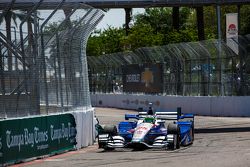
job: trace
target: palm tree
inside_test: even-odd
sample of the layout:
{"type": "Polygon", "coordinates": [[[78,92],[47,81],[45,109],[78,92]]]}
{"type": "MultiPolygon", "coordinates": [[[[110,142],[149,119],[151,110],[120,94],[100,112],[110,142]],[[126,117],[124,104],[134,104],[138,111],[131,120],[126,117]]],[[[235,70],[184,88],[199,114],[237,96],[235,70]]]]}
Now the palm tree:
{"type": "MultiPolygon", "coordinates": [[[[13,12],[12,11],[8,11],[5,15],[4,19],[5,19],[6,29],[6,36],[9,41],[11,41],[11,20],[12,16],[14,16],[13,12]]],[[[8,50],[8,70],[11,71],[12,71],[12,54],[10,50],[8,50]]],[[[0,20],[2,22],[3,20],[0,20]]],[[[15,20],[14,21],[16,24],[15,20]]]]}
{"type": "Polygon", "coordinates": [[[129,28],[129,26],[130,20],[131,22],[132,8],[125,8],[125,26],[126,36],[128,36],[130,26],[129,28]]]}
{"type": "Polygon", "coordinates": [[[172,19],[173,29],[176,29],[174,30],[179,31],[180,20],[179,17],[179,7],[173,7],[172,10],[172,19]]]}
{"type": "MultiPolygon", "coordinates": [[[[5,18],[4,16],[6,28],[6,36],[8,41],[12,41],[11,34],[11,22],[13,19],[13,21],[16,27],[17,25],[16,19],[19,18],[19,19],[22,18],[23,14],[22,13],[18,13],[11,10],[9,12],[8,10],[6,14],[5,12],[5,18]]],[[[8,49],[7,53],[8,57],[8,71],[12,71],[12,54],[10,50],[8,49]]],[[[4,22],[3,21],[3,20],[4,19],[0,20],[0,23],[4,22]]],[[[4,14],[4,12],[1,12],[0,14],[4,14]]]]}
{"type": "Polygon", "coordinates": [[[204,20],[203,7],[201,6],[202,7],[198,7],[196,8],[197,20],[198,36],[199,41],[204,40],[205,40],[204,25],[204,20]]]}
{"type": "Polygon", "coordinates": [[[77,105],[77,92],[75,84],[76,81],[75,80],[74,67],[73,60],[70,50],[70,45],[69,40],[71,36],[71,34],[69,30],[73,28],[72,21],[71,21],[69,16],[71,15],[72,11],[72,9],[70,8],[63,8],[63,11],[66,19],[66,23],[65,27],[67,32],[66,35],[67,40],[63,43],[64,53],[64,60],[65,76],[65,80],[67,85],[68,83],[68,88],[66,88],[67,103],[68,101],[68,90],[72,95],[72,99],[73,105],[77,105]]]}
{"type": "MultiPolygon", "coordinates": [[[[33,44],[34,46],[33,30],[32,24],[34,23],[34,18],[35,17],[31,16],[27,19],[27,23],[28,39],[28,49],[27,47],[28,51],[27,49],[28,53],[28,64],[32,64],[32,52],[34,48],[33,44]]],[[[26,15],[29,11],[22,11],[24,17],[20,18],[22,21],[26,15]]]]}

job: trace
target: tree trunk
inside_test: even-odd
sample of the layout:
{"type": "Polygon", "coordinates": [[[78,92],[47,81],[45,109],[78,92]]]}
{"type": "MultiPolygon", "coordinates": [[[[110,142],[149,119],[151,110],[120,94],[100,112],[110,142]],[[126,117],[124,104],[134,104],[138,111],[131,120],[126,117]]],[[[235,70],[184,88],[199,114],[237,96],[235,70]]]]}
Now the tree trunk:
{"type": "MultiPolygon", "coordinates": [[[[63,8],[63,11],[66,19],[68,17],[72,11],[72,9],[70,8],[63,8]]],[[[69,17],[66,21],[66,24],[67,28],[72,28],[72,24],[70,19],[69,17]]]]}
{"type": "MultiPolygon", "coordinates": [[[[1,87],[0,92],[1,90],[2,95],[5,95],[5,81],[4,70],[4,66],[3,57],[1,49],[0,50],[0,74],[1,80],[0,78],[1,83],[1,87]]],[[[1,42],[0,44],[0,49],[1,47],[1,42]]]]}
{"type": "MultiPolygon", "coordinates": [[[[197,22],[198,34],[198,40],[200,41],[205,40],[204,25],[204,21],[203,8],[202,6],[200,7],[196,7],[197,22]]],[[[206,78],[203,68],[200,69],[202,69],[201,72],[201,88],[200,93],[201,91],[200,95],[205,96],[207,96],[206,84],[207,84],[206,78]]]]}
{"type": "MultiPolygon", "coordinates": [[[[10,11],[7,15],[6,13],[5,19],[6,25],[6,34],[8,41],[11,41],[11,15],[12,15],[10,11]]],[[[8,49],[8,71],[12,71],[12,52],[8,49]]]]}
{"type": "Polygon", "coordinates": [[[126,36],[128,36],[130,27],[129,26],[130,20],[131,22],[132,9],[130,8],[125,8],[125,26],[126,36]]]}
{"type": "Polygon", "coordinates": [[[196,8],[197,20],[198,36],[199,41],[205,40],[204,25],[204,18],[203,11],[203,7],[198,7],[196,8]]]}
{"type": "Polygon", "coordinates": [[[179,31],[179,27],[180,23],[178,22],[180,22],[179,15],[179,7],[173,7],[172,10],[172,19],[173,29],[176,29],[174,30],[179,31]]]}
{"type": "Polygon", "coordinates": [[[33,62],[32,58],[33,58],[32,54],[33,52],[33,48],[34,42],[33,35],[32,20],[30,17],[27,21],[28,33],[28,53],[27,57],[28,61],[28,64],[32,64],[33,62]]]}
{"type": "MultiPolygon", "coordinates": [[[[67,32],[67,41],[63,41],[64,59],[65,72],[65,76],[66,84],[68,84],[68,88],[66,88],[66,92],[69,89],[71,96],[70,103],[74,106],[80,105],[79,104],[79,100],[77,91],[80,91],[75,84],[76,84],[75,71],[75,66],[73,63],[73,57],[76,55],[71,55],[70,47],[71,43],[70,44],[71,36],[71,31],[67,31],[73,28],[72,22],[71,21],[69,17],[68,19],[66,19],[67,32]]],[[[72,9],[68,8],[64,8],[63,10],[66,18],[70,15],[70,14],[72,11],[72,9]]],[[[67,100],[68,102],[68,99],[67,100]]]]}

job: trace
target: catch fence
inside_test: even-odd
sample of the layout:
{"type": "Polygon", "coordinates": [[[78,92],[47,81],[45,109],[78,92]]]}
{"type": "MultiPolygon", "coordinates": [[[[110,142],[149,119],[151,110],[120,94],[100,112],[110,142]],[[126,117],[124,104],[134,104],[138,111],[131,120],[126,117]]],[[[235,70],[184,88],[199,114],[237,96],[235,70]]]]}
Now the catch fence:
{"type": "Polygon", "coordinates": [[[89,73],[90,87],[91,93],[135,93],[146,94],[143,92],[137,91],[125,92],[123,91],[125,74],[122,69],[131,65],[155,64],[160,63],[162,66],[162,91],[157,93],[161,95],[201,96],[243,96],[250,95],[250,35],[246,35],[244,36],[239,36],[228,41],[228,45],[226,42],[218,40],[207,40],[198,42],[194,42],[171,44],[165,46],[147,47],[139,48],[132,52],[117,53],[95,57],[88,56],[89,73]]]}
{"type": "MultiPolygon", "coordinates": [[[[13,0],[6,8],[2,10],[0,17],[4,18],[8,13],[12,13],[16,15],[24,15],[17,22],[17,26],[12,25],[15,29],[6,29],[0,32],[0,118],[20,117],[34,115],[46,114],[58,112],[64,112],[81,107],[86,109],[91,107],[87,69],[86,46],[89,35],[105,14],[101,10],[93,8],[81,3],[72,3],[69,9],[68,5],[65,5],[63,0],[52,10],[48,3],[47,10],[43,0],[33,4],[30,8],[22,8],[22,11],[15,8],[15,1],[13,0]],[[11,32],[11,37],[7,34],[11,32]],[[38,8],[42,5],[42,9],[38,8]]],[[[2,25],[6,25],[7,21],[3,21],[2,25]]]]}

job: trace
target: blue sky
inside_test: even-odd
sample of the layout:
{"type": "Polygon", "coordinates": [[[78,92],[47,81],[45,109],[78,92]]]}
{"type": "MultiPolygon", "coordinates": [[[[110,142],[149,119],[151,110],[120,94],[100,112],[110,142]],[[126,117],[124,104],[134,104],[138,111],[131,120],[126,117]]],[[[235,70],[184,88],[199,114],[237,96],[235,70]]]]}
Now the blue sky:
{"type": "MultiPolygon", "coordinates": [[[[125,22],[125,10],[123,9],[112,9],[107,12],[102,20],[97,26],[98,29],[104,29],[108,27],[109,25],[113,27],[121,27],[125,22]]],[[[144,9],[142,8],[137,8],[133,9],[133,16],[134,14],[143,13],[144,11],[144,9]]]]}
{"type": "MultiPolygon", "coordinates": [[[[107,26],[118,27],[122,27],[123,24],[125,24],[125,10],[123,9],[111,9],[107,12],[106,12],[104,17],[101,21],[97,26],[97,29],[106,29],[109,27],[107,26]]],[[[53,18],[48,22],[52,22],[65,19],[64,18],[64,16],[63,11],[58,11],[55,17],[57,19],[53,19],[53,18]]],[[[49,9],[48,11],[44,10],[43,12],[40,12],[42,18],[47,18],[51,12],[49,9]]],[[[142,8],[134,8],[133,11],[133,15],[140,13],[143,13],[145,10],[142,8]]],[[[0,26],[0,31],[2,31],[5,35],[5,22],[3,22],[0,26]]],[[[24,24],[24,32],[27,32],[26,24],[24,24]]],[[[19,31],[19,28],[17,28],[17,31],[19,31]]],[[[43,22],[42,20],[40,24],[43,22]]],[[[20,24],[20,22],[17,23],[20,24]]],[[[14,25],[14,23],[11,24],[14,25]]],[[[13,35],[14,37],[14,34],[13,35]]],[[[19,36],[18,37],[19,39],[19,36]]]]}

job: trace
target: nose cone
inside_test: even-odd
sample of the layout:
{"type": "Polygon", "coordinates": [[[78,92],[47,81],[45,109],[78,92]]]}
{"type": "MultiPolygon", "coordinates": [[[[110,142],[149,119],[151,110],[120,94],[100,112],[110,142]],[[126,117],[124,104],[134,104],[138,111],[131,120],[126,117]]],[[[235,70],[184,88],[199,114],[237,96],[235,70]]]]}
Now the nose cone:
{"type": "Polygon", "coordinates": [[[132,142],[139,142],[143,141],[145,136],[147,135],[151,128],[152,128],[153,124],[149,123],[141,123],[135,130],[132,140],[132,142]]]}

